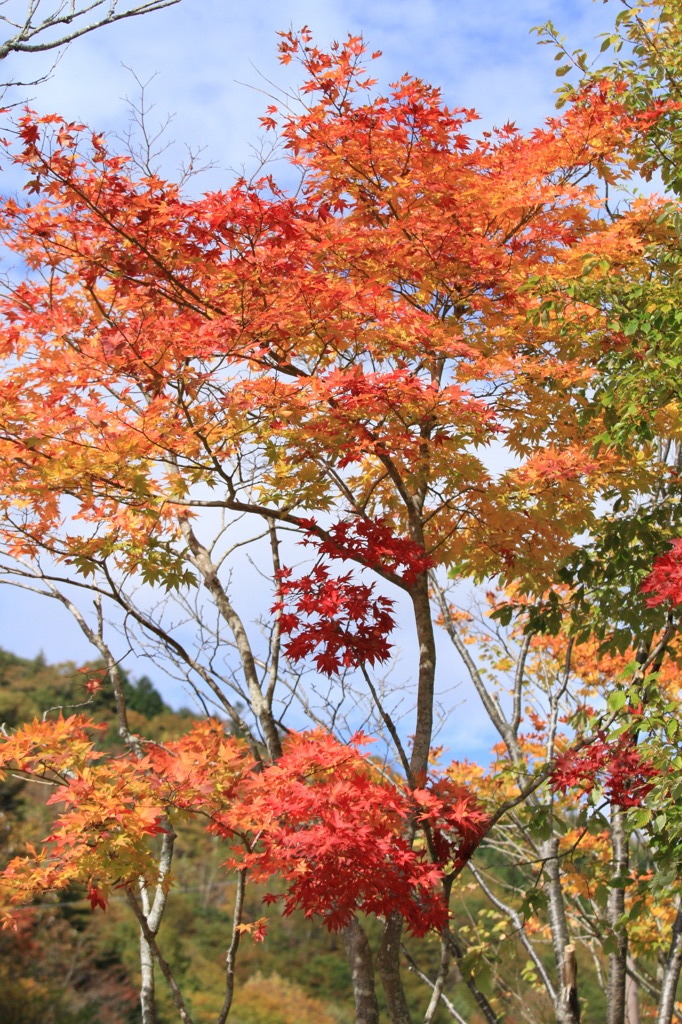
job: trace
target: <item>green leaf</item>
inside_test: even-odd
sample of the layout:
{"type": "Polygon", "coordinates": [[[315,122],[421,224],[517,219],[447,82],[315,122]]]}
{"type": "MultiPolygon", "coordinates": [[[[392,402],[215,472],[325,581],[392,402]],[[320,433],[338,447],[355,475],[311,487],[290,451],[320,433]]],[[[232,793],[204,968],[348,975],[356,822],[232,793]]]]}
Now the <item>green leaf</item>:
{"type": "Polygon", "coordinates": [[[620,874],[612,877],[606,884],[611,888],[626,889],[632,882],[632,878],[626,874],[620,874]]]}
{"type": "Polygon", "coordinates": [[[525,893],[520,909],[523,916],[527,918],[532,917],[541,912],[545,909],[548,903],[548,897],[545,891],[538,889],[532,889],[525,893]]]}
{"type": "Polygon", "coordinates": [[[532,817],[528,826],[529,832],[535,837],[541,840],[549,839],[553,834],[554,828],[550,812],[544,808],[540,808],[532,817]]]}
{"type": "Polygon", "coordinates": [[[637,829],[642,828],[651,822],[651,810],[648,808],[636,808],[631,812],[629,817],[630,823],[633,829],[637,829]]]}
{"type": "Polygon", "coordinates": [[[609,823],[605,817],[600,812],[591,813],[587,823],[587,831],[593,835],[599,835],[609,828],[609,823]]]}
{"type": "Polygon", "coordinates": [[[619,712],[625,705],[627,700],[625,692],[620,690],[610,693],[607,699],[607,706],[611,712],[619,712]]]}
{"type": "Polygon", "coordinates": [[[483,961],[474,974],[474,978],[476,985],[480,991],[487,995],[491,995],[494,987],[494,978],[492,970],[489,964],[483,961]]]}

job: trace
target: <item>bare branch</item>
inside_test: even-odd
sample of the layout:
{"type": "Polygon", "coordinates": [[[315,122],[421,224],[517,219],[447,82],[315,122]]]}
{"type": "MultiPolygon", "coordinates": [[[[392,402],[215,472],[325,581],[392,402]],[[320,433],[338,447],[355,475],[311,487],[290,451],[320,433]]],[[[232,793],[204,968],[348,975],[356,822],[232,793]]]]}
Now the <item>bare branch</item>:
{"type": "Polygon", "coordinates": [[[556,1001],[556,992],[542,961],[526,934],[524,924],[516,911],[497,897],[487,884],[480,871],[470,861],[467,865],[484,894],[495,907],[507,916],[512,923],[521,942],[528,953],[546,988],[552,1002],[556,1001]]]}
{"type": "MultiPolygon", "coordinates": [[[[418,966],[414,958],[406,947],[402,944],[401,949],[406,959],[409,970],[428,986],[435,991],[436,985],[418,966]]],[[[467,1024],[466,1020],[461,1016],[447,996],[441,991],[439,994],[439,999],[447,1009],[451,1017],[460,1024],[467,1024]]]]}
{"type": "Polygon", "coordinates": [[[72,41],[97,29],[124,19],[158,11],[176,5],[181,0],[146,0],[132,7],[119,7],[119,0],[85,0],[79,6],[75,0],[61,0],[50,14],[41,17],[37,16],[38,4],[35,0],[28,0],[22,21],[12,19],[7,15],[0,14],[0,23],[15,31],[0,45],[0,61],[13,53],[34,53],[59,49],[72,41]]]}

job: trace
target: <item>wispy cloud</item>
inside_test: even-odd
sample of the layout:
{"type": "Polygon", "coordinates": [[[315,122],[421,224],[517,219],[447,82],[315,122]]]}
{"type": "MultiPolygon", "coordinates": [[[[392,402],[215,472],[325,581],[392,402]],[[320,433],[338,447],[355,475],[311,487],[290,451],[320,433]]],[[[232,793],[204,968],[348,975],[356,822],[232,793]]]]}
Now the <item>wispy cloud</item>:
{"type": "MultiPolygon", "coordinates": [[[[384,51],[378,68],[383,86],[408,71],[440,86],[449,105],[476,107],[487,126],[513,120],[526,129],[540,123],[553,108],[554,65],[549,48],[540,48],[530,33],[532,26],[552,18],[577,45],[588,46],[598,32],[606,29],[613,16],[610,7],[584,0],[517,0],[416,0],[298,0],[285,6],[272,0],[253,5],[217,0],[186,0],[160,14],[109,27],[80,40],[66,52],[50,81],[33,90],[35,104],[43,111],[54,110],[103,130],[121,130],[126,120],[125,94],[135,94],[135,85],[124,64],[144,80],[159,72],[149,91],[160,115],[175,114],[172,136],[181,143],[207,147],[207,154],[224,168],[248,163],[258,131],[257,119],[267,102],[268,81],[281,88],[292,88],[301,77],[295,65],[284,68],[277,61],[277,31],[309,25],[322,46],[349,33],[363,34],[372,48],[384,51]]],[[[26,57],[21,74],[31,74],[33,66],[26,57]]]]}

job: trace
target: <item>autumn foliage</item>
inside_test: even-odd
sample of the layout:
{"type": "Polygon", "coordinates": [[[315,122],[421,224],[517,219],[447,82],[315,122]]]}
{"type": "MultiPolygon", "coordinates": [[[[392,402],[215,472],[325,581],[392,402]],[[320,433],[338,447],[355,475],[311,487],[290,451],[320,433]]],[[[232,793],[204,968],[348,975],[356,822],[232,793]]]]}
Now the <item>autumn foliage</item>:
{"type": "Polygon", "coordinates": [[[603,735],[597,737],[588,747],[576,750],[571,748],[559,757],[551,777],[552,786],[565,792],[571,791],[589,793],[599,785],[612,805],[625,808],[642,806],[644,800],[653,787],[653,778],[659,773],[653,763],[641,757],[631,736],[625,735],[610,743],[603,735]]]}
{"type": "Polygon", "coordinates": [[[104,908],[111,888],[135,884],[141,877],[153,885],[157,869],[154,851],[147,839],[179,827],[183,816],[205,819],[207,829],[226,843],[226,868],[248,871],[255,881],[282,880],[284,892],[267,897],[267,903],[282,898],[287,915],[297,908],[322,919],[330,930],[345,926],[356,912],[379,915],[399,910],[414,935],[443,928],[447,915],[439,884],[445,870],[460,870],[486,831],[488,819],[473,797],[447,781],[410,793],[396,781],[381,777],[378,766],[360,750],[361,737],[347,745],[320,731],[290,736],[276,765],[254,764],[244,742],[226,737],[222,723],[210,719],[197,724],[184,738],[161,745],[146,743],[143,756],[103,756],[94,745],[95,726],[81,715],[30,724],[2,742],[1,767],[53,782],[55,789],[48,802],[60,806],[53,830],[40,849],[13,860],[4,871],[3,887],[11,886],[13,901],[21,903],[42,892],[77,885],[84,887],[92,906],[104,908]],[[423,840],[417,847],[410,840],[416,828],[435,840],[437,853],[435,865],[430,859],[423,840]]]}
{"type": "Polygon", "coordinates": [[[642,585],[642,592],[650,595],[647,599],[647,604],[654,606],[668,601],[673,606],[682,604],[682,540],[678,539],[672,542],[671,550],[665,554],[661,555],[654,560],[652,571],[642,585]]]}
{"type": "MultiPolygon", "coordinates": [[[[628,949],[618,944],[626,912],[628,830],[649,825],[651,798],[670,804],[660,753],[677,742],[669,711],[678,691],[664,664],[677,624],[657,606],[680,603],[680,540],[628,585],[632,614],[594,622],[600,608],[617,606],[627,586],[604,566],[618,508],[651,500],[650,535],[670,537],[679,478],[671,447],[651,442],[663,407],[672,440],[679,435],[674,401],[642,414],[643,426],[612,436],[611,381],[631,354],[613,294],[651,278],[668,208],[657,198],[636,201],[625,216],[611,216],[601,184],[625,183],[637,167],[633,152],[675,108],[668,98],[634,106],[619,75],[583,81],[564,110],[526,136],[510,123],[474,138],[476,112],[447,106],[437,88],[406,75],[379,96],[360,38],[320,50],[307,30],[281,36],[280,59],[300,61],[305,78],[300,109],[270,107],[262,126],[277,133],[301,186],[289,195],[269,173],[196,198],[112,151],[104,138],[55,115],[23,114],[3,151],[28,179],[23,193],[0,206],[0,235],[23,269],[0,297],[0,536],[12,573],[67,606],[106,664],[125,748],[114,754],[98,746],[94,724],[80,715],[32,722],[0,740],[0,766],[53,786],[54,827],[43,843],[12,859],[1,877],[12,905],[44,893],[78,886],[99,910],[120,889],[138,919],[150,990],[154,962],[167,978],[181,1020],[192,1021],[156,939],[171,880],[172,845],[190,821],[216,838],[237,888],[221,1024],[230,1011],[236,955],[242,931],[262,939],[266,921],[244,924],[240,903],[246,878],[268,887],[265,900],[345,933],[359,1003],[371,992],[367,1022],[378,1022],[371,953],[359,923],[364,915],[382,922],[378,968],[392,1021],[408,1021],[400,977],[401,934],[438,937],[441,960],[426,1021],[432,1021],[453,959],[476,1010],[494,1024],[502,1011],[475,972],[490,943],[452,925],[452,889],[467,869],[530,957],[561,1024],[577,1024],[580,1012],[563,990],[570,929],[578,933],[592,895],[566,861],[586,851],[614,863],[614,894],[584,945],[604,939],[613,991],[624,993],[628,949]],[[227,720],[206,717],[181,738],[153,743],[129,729],[116,661],[105,641],[104,598],[123,628],[182,670],[194,691],[216,703],[227,720]],[[456,762],[436,772],[437,659],[434,618],[453,644],[500,739],[489,769],[456,762]],[[266,580],[257,641],[239,614],[241,523],[256,521],[270,548],[256,570],[266,580]],[[415,651],[406,722],[399,721],[391,674],[401,600],[415,651]],[[493,596],[486,629],[449,601],[452,580],[492,580],[507,591],[493,596]],[[390,753],[372,756],[350,724],[363,701],[373,728],[384,730],[390,753]],[[511,882],[488,884],[475,861],[479,852],[507,857],[511,882]],[[68,597],[73,582],[96,597],[90,620],[68,597]],[[531,937],[553,940],[555,981],[531,937]]],[[[672,847],[658,835],[651,848],[659,859],[672,847]]],[[[627,542],[641,560],[641,544],[634,527],[627,542]]]]}
{"type": "MultiPolygon", "coordinates": [[[[50,267],[49,283],[31,274],[3,300],[5,376],[2,418],[5,489],[22,508],[22,529],[11,538],[14,553],[30,555],[45,543],[65,545],[62,555],[85,569],[113,552],[120,567],[175,584],[189,579],[173,548],[178,516],[198,482],[225,485],[241,452],[260,452],[258,495],[234,483],[233,506],[264,507],[309,531],[309,510],[331,512],[341,472],[344,492],[336,526],[356,536],[350,555],[409,587],[411,571],[394,553],[402,537],[434,564],[461,564],[478,573],[543,574],[569,549],[599,490],[631,471],[621,459],[589,456],[595,428],[581,424],[594,347],[610,343],[602,318],[578,303],[564,313],[573,330],[558,335],[551,320],[538,319],[543,288],[579,271],[585,259],[635,260],[641,243],[604,225],[594,184],[574,182],[595,158],[616,161],[639,124],[606,89],[591,89],[569,112],[526,137],[509,125],[474,142],[466,133],[477,115],[443,106],[438,90],[405,76],[387,98],[371,99],[358,39],[324,55],[304,36],[283,39],[283,58],[297,54],[308,73],[306,113],[285,120],[280,130],[292,162],[306,171],[299,198],[287,198],[269,177],[188,201],[167,181],[131,178],[127,162],[81,126],[26,113],[19,126],[20,148],[9,155],[29,174],[28,201],[7,200],[1,217],[4,240],[31,268],[50,267]],[[522,464],[494,479],[478,453],[501,437],[522,464]],[[61,537],[60,492],[76,498],[78,530],[61,537]],[[385,547],[386,517],[390,515],[393,553],[385,547]],[[417,530],[412,502],[428,513],[417,530]]],[[[325,542],[321,519],[313,530],[325,542]]]]}

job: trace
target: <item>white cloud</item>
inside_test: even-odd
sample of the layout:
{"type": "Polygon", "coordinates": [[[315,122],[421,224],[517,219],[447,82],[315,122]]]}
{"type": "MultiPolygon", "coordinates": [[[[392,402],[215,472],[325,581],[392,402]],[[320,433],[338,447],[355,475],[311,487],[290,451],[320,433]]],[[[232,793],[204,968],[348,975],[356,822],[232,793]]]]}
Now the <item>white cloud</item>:
{"type": "MultiPolygon", "coordinates": [[[[126,121],[125,94],[134,94],[136,86],[122,64],[131,67],[142,81],[159,72],[150,90],[159,115],[176,114],[171,136],[181,143],[207,147],[207,154],[223,167],[238,166],[250,160],[250,147],[258,135],[257,119],[269,101],[257,89],[268,89],[267,79],[286,89],[301,79],[295,64],[284,69],[277,61],[277,31],[309,24],[321,46],[348,33],[363,33],[370,47],[384,51],[379,71],[383,85],[407,71],[441,86],[448,104],[477,107],[487,124],[516,120],[524,129],[535,125],[551,112],[555,82],[551,49],[538,47],[530,27],[551,18],[578,44],[587,46],[596,33],[607,28],[613,12],[589,0],[567,3],[556,0],[476,0],[350,0],[298,0],[285,6],[270,0],[252,6],[218,0],[184,0],[179,5],[152,16],[125,21],[78,40],[66,52],[50,81],[30,91],[40,111],[57,111],[101,130],[120,130],[126,121]]],[[[39,64],[29,55],[11,65],[27,78],[39,64]]]]}

